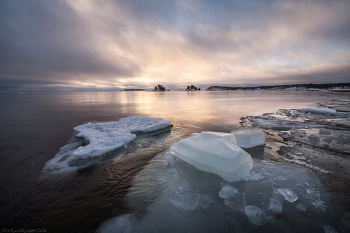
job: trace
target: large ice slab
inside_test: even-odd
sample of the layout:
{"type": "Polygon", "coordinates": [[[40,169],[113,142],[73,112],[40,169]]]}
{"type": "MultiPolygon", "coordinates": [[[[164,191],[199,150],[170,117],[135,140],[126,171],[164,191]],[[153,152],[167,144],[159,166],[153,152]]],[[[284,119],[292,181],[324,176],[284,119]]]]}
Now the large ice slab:
{"type": "Polygon", "coordinates": [[[120,119],[119,122],[112,122],[98,123],[92,124],[90,123],[75,127],[74,129],[77,133],[77,137],[83,137],[88,144],[85,146],[80,146],[77,150],[73,152],[74,155],[79,156],[85,157],[98,156],[121,147],[126,143],[131,141],[135,139],[136,137],[135,133],[140,132],[148,132],[155,131],[160,129],[165,128],[170,126],[170,121],[159,118],[139,117],[129,117],[120,119]]]}
{"type": "Polygon", "coordinates": [[[260,146],[265,144],[265,135],[263,131],[259,130],[252,130],[240,129],[238,130],[232,130],[231,133],[235,135],[237,145],[240,147],[247,148],[251,148],[256,146],[260,146]]]}
{"type": "Polygon", "coordinates": [[[185,139],[173,144],[170,149],[175,156],[189,163],[198,169],[209,173],[213,173],[220,176],[227,181],[232,182],[249,173],[253,165],[252,157],[242,149],[236,145],[235,137],[233,134],[213,132],[203,132],[198,135],[185,139]]]}

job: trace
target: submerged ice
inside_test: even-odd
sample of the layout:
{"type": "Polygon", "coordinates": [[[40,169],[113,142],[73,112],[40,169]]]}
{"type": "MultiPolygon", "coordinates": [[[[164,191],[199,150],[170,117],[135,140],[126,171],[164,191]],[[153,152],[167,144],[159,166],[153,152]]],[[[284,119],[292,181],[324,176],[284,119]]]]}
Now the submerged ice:
{"type": "MultiPolygon", "coordinates": [[[[130,220],[131,232],[261,232],[278,232],[282,229],[286,232],[303,232],[322,231],[323,226],[332,223],[332,213],[330,201],[325,191],[314,174],[307,170],[293,166],[274,162],[268,162],[254,159],[251,173],[259,174],[261,178],[256,180],[242,180],[230,182],[219,176],[199,170],[195,167],[166,151],[160,154],[141,172],[137,176],[125,199],[127,203],[132,203],[133,207],[132,216],[130,220]],[[314,202],[323,202],[324,212],[315,206],[314,202]],[[151,189],[151,193],[144,192],[151,189]],[[163,166],[167,163],[172,166],[163,166]],[[149,182],[144,182],[146,177],[149,182]]],[[[121,221],[116,221],[112,219],[101,227],[100,232],[110,232],[105,229],[113,229],[112,225],[118,223],[122,226],[129,226],[121,221]]]]}
{"type": "Polygon", "coordinates": [[[172,145],[170,149],[172,154],[194,166],[199,170],[215,174],[220,176],[226,180],[231,182],[240,179],[240,177],[248,174],[252,167],[252,159],[250,155],[241,148],[237,146],[234,134],[211,132],[203,132],[199,134],[182,140],[172,145]]]}

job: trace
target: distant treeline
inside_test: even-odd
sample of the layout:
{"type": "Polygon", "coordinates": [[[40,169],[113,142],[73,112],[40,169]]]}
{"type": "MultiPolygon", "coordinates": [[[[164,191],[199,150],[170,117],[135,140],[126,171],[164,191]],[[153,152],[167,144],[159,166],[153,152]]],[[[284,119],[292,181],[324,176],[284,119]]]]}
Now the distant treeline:
{"type": "Polygon", "coordinates": [[[279,90],[295,88],[298,89],[326,89],[340,87],[346,87],[350,88],[350,83],[336,83],[316,84],[311,83],[309,84],[302,84],[282,85],[263,86],[249,87],[239,87],[219,86],[211,86],[206,89],[207,90],[213,90],[258,90],[258,89],[262,90],[267,89],[271,90],[272,89],[279,90]]]}
{"type": "Polygon", "coordinates": [[[122,91],[146,91],[143,89],[125,89],[122,91]]]}

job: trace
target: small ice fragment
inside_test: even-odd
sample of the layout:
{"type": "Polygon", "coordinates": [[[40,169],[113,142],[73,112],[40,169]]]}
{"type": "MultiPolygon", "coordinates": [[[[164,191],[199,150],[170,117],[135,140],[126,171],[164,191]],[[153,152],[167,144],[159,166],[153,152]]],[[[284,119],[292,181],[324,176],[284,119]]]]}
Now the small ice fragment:
{"type": "Polygon", "coordinates": [[[302,211],[306,211],[306,210],[305,206],[301,203],[298,203],[296,207],[297,207],[298,210],[302,211]]]}
{"type": "Polygon", "coordinates": [[[324,228],[325,233],[338,233],[334,228],[329,225],[326,225],[322,228],[324,228]]]}
{"type": "Polygon", "coordinates": [[[225,185],[225,187],[224,185],[219,193],[219,197],[224,198],[226,198],[233,194],[235,194],[239,192],[234,188],[228,185],[225,185]]]}
{"type": "Polygon", "coordinates": [[[242,149],[236,145],[235,137],[233,134],[213,132],[201,132],[199,135],[184,139],[175,143],[170,147],[170,151],[177,157],[187,162],[202,171],[215,174],[230,182],[239,180],[241,176],[243,176],[249,173],[253,165],[253,161],[250,155],[242,149]]]}
{"type": "Polygon", "coordinates": [[[131,232],[131,226],[132,228],[131,220],[131,216],[130,214],[127,214],[119,216],[112,220],[107,222],[101,226],[98,232],[105,233],[114,232],[127,233],[131,232]]]}
{"type": "Polygon", "coordinates": [[[240,129],[238,130],[232,130],[231,133],[235,135],[236,141],[238,146],[244,148],[251,148],[257,146],[264,145],[265,143],[265,135],[263,131],[259,130],[250,130],[240,129]]]}
{"type": "Polygon", "coordinates": [[[244,209],[246,215],[251,222],[256,225],[262,225],[266,223],[267,218],[265,212],[261,209],[255,206],[249,205],[247,205],[244,209]]]}
{"type": "Polygon", "coordinates": [[[237,194],[233,194],[226,198],[225,199],[224,204],[231,208],[239,211],[243,211],[246,205],[245,194],[243,193],[235,193],[237,194]]]}
{"type": "Polygon", "coordinates": [[[175,165],[176,161],[176,160],[175,156],[171,153],[167,153],[167,157],[168,165],[171,167],[175,165]]]}
{"type": "Polygon", "coordinates": [[[200,207],[204,210],[207,210],[210,206],[210,205],[215,203],[213,197],[211,195],[205,194],[206,195],[201,195],[199,203],[200,207]]]}
{"type": "Polygon", "coordinates": [[[277,214],[282,214],[282,207],[283,209],[281,202],[280,202],[277,200],[273,198],[270,198],[269,209],[270,210],[274,213],[277,214]]]}
{"type": "Polygon", "coordinates": [[[173,190],[169,191],[169,196],[168,200],[169,202],[175,209],[185,211],[196,211],[199,204],[200,195],[197,193],[197,189],[185,187],[185,188],[180,187],[175,190],[173,190]]]}
{"type": "Polygon", "coordinates": [[[269,206],[270,198],[266,196],[263,196],[262,202],[261,206],[264,211],[269,211],[269,206]]]}
{"type": "Polygon", "coordinates": [[[274,223],[274,217],[272,216],[267,216],[267,222],[272,223],[274,223]]]}
{"type": "Polygon", "coordinates": [[[278,192],[283,195],[285,200],[291,202],[297,201],[298,197],[290,188],[277,188],[278,192]]]}

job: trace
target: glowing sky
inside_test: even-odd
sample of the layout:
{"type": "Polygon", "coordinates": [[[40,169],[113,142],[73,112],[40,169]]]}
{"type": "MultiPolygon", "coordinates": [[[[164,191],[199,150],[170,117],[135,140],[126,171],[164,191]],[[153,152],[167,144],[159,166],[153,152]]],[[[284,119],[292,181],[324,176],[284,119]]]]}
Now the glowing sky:
{"type": "Polygon", "coordinates": [[[169,89],[183,89],[188,85],[193,84],[204,89],[211,85],[226,85],[235,86],[306,83],[350,82],[350,0],[344,0],[211,0],[73,0],[0,0],[0,90],[75,91],[116,90],[127,88],[151,88],[158,84],[162,84],[169,89]]]}

